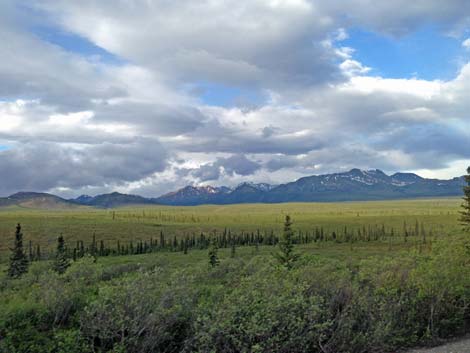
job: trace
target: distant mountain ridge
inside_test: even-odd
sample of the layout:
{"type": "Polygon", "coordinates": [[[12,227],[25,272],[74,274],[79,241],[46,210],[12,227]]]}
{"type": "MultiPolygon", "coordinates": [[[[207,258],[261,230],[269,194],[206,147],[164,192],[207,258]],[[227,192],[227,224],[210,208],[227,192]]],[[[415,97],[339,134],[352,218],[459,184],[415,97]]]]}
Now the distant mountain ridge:
{"type": "Polygon", "coordinates": [[[110,208],[128,205],[151,204],[155,204],[151,199],[145,198],[141,196],[124,194],[116,192],[112,192],[114,193],[98,195],[93,197],[88,195],[82,195],[75,199],[68,200],[70,202],[81,205],[98,207],[105,208],[110,208]]]}
{"type": "Polygon", "coordinates": [[[154,199],[156,203],[170,205],[194,205],[207,203],[220,204],[249,203],[313,202],[382,200],[420,197],[457,196],[462,195],[462,187],[464,182],[462,177],[454,178],[450,180],[426,179],[412,173],[396,173],[390,176],[378,169],[368,170],[353,169],[347,172],[304,177],[289,183],[278,185],[243,183],[229,192],[219,193],[215,192],[207,193],[203,191],[208,187],[191,187],[198,190],[199,197],[184,198],[184,189],[164,195],[158,198],[154,199]]]}
{"type": "Polygon", "coordinates": [[[78,207],[79,205],[70,201],[54,195],[46,193],[28,192],[19,192],[4,198],[0,198],[0,207],[8,207],[15,206],[24,208],[41,209],[69,209],[78,207]]]}
{"type": "Polygon", "coordinates": [[[463,177],[457,177],[449,180],[427,179],[412,173],[396,173],[389,176],[379,169],[371,170],[353,169],[347,172],[310,176],[301,178],[293,182],[278,185],[244,182],[233,188],[224,186],[219,187],[207,186],[188,186],[155,198],[146,198],[141,196],[124,194],[116,192],[94,196],[82,195],[74,199],[66,200],[54,195],[43,193],[21,192],[5,198],[0,198],[0,206],[16,206],[35,208],[69,208],[81,206],[88,206],[106,208],[135,205],[188,205],[215,204],[261,203],[354,201],[399,199],[423,197],[461,196],[464,183],[463,177]]]}

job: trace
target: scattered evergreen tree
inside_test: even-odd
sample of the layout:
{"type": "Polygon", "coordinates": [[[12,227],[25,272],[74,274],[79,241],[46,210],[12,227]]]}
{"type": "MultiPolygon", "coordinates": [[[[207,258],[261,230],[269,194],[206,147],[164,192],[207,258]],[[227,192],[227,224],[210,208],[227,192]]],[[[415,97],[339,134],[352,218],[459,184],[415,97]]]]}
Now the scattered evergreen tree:
{"type": "Polygon", "coordinates": [[[105,249],[104,242],[102,239],[100,242],[99,254],[100,256],[104,256],[105,254],[105,249]]]}
{"type": "Polygon", "coordinates": [[[219,264],[218,251],[216,239],[215,237],[211,237],[209,245],[208,255],[209,259],[209,264],[211,267],[215,267],[219,264]]]}
{"type": "Polygon", "coordinates": [[[278,243],[279,251],[276,253],[274,255],[281,265],[288,269],[291,269],[295,261],[298,261],[299,255],[294,253],[293,236],[293,232],[291,227],[292,225],[291,219],[288,214],[285,219],[284,228],[283,233],[278,243]]]}
{"type": "Polygon", "coordinates": [[[459,213],[461,214],[460,221],[462,225],[465,232],[470,233],[470,165],[467,169],[467,175],[464,176],[466,185],[463,188],[464,194],[463,203],[461,206],[463,210],[459,213]]]}
{"type": "Polygon", "coordinates": [[[84,257],[85,253],[85,249],[83,241],[80,241],[79,256],[80,258],[84,257]]]}
{"type": "Polygon", "coordinates": [[[422,239],[423,244],[426,244],[426,233],[423,223],[421,223],[420,232],[422,239]]]}
{"type": "Polygon", "coordinates": [[[19,223],[16,228],[14,247],[11,249],[12,253],[10,257],[10,262],[9,267],[7,271],[8,276],[12,278],[18,278],[28,271],[28,267],[29,263],[26,255],[23,249],[23,235],[21,231],[21,226],[19,223]]]}
{"type": "Polygon", "coordinates": [[[66,273],[65,272],[70,265],[70,262],[66,254],[65,242],[63,237],[61,234],[58,238],[57,250],[53,268],[57,272],[60,274],[66,273]]]}
{"type": "Polygon", "coordinates": [[[42,257],[41,252],[40,246],[39,243],[36,247],[36,252],[35,259],[38,261],[40,261],[42,257]]]}
{"type": "Polygon", "coordinates": [[[90,253],[95,259],[97,255],[97,247],[96,240],[96,236],[95,232],[93,232],[93,236],[92,241],[90,248],[90,253]]]}
{"type": "Polygon", "coordinates": [[[235,241],[232,241],[231,248],[230,256],[231,258],[235,258],[236,254],[236,248],[235,241]]]}
{"type": "Polygon", "coordinates": [[[30,239],[29,244],[29,262],[31,263],[34,259],[33,249],[32,245],[32,241],[30,239]]]}
{"type": "Polygon", "coordinates": [[[403,231],[404,241],[406,244],[408,237],[408,231],[406,222],[405,220],[403,226],[403,231]]]}
{"type": "Polygon", "coordinates": [[[163,232],[164,231],[160,231],[160,247],[161,249],[165,248],[165,238],[163,232]]]}

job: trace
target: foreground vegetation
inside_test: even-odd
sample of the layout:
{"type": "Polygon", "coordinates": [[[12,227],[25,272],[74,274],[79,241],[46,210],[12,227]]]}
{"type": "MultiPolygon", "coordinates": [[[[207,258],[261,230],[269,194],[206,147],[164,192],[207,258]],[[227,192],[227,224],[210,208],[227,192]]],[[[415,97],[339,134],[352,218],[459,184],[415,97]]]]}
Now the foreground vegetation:
{"type": "MultiPolygon", "coordinates": [[[[468,332],[470,321],[470,244],[457,222],[460,201],[455,199],[329,204],[214,206],[154,209],[131,209],[112,211],[91,211],[56,213],[14,210],[1,214],[1,227],[9,219],[11,233],[18,220],[22,222],[25,241],[30,237],[28,220],[35,222],[42,217],[47,217],[46,227],[57,230],[34,240],[57,248],[57,254],[64,255],[64,244],[57,241],[57,234],[63,233],[68,242],[71,233],[60,227],[68,218],[82,225],[82,236],[88,236],[87,223],[94,218],[96,242],[106,230],[105,224],[128,223],[141,230],[137,236],[147,239],[155,233],[146,234],[144,230],[160,228],[151,224],[162,224],[166,235],[174,234],[183,240],[190,225],[206,233],[211,240],[205,249],[174,250],[170,248],[150,253],[114,256],[84,256],[64,265],[62,257],[32,262],[27,273],[13,280],[7,277],[5,260],[0,277],[0,352],[295,352],[394,352],[401,348],[438,343],[442,340],[468,332]],[[235,246],[219,247],[212,232],[221,236],[226,228],[234,232],[270,234],[270,228],[280,237],[275,244],[252,242],[235,246]],[[336,238],[296,243],[294,249],[286,239],[295,242],[299,234],[315,234],[316,228],[331,236],[335,232],[336,238]],[[292,230],[281,232],[286,213],[292,216],[292,230]],[[289,255],[288,266],[279,266],[278,249],[289,255]],[[364,225],[377,230],[376,237],[367,238],[364,225]],[[142,219],[124,220],[125,214],[142,214],[142,219]],[[409,230],[408,237],[404,237],[405,229],[409,230]]],[[[116,233],[110,241],[136,240],[136,233],[116,233]]],[[[15,234],[9,234],[11,245],[15,234]]]]}
{"type": "Polygon", "coordinates": [[[254,248],[239,248],[235,258],[230,257],[229,250],[219,250],[220,265],[209,268],[206,251],[195,251],[187,255],[180,253],[164,253],[122,257],[99,258],[97,263],[89,256],[74,262],[62,276],[51,270],[52,263],[44,261],[34,263],[26,275],[14,281],[3,278],[1,282],[0,350],[4,352],[91,352],[95,351],[136,352],[350,352],[393,351],[398,348],[436,342],[440,339],[465,333],[469,322],[470,280],[469,256],[465,241],[455,236],[432,243],[432,248],[420,253],[408,250],[389,254],[385,245],[358,244],[353,257],[347,244],[332,244],[322,248],[313,245],[298,247],[301,257],[290,271],[278,266],[271,255],[271,247],[260,247],[257,255],[254,248]]]}

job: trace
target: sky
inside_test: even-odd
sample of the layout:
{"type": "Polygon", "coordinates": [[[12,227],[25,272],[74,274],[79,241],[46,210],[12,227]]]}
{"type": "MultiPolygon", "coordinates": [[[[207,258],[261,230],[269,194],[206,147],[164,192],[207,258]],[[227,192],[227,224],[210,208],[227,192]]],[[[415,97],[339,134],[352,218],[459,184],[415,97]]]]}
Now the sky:
{"type": "Polygon", "coordinates": [[[254,0],[247,2],[231,0],[172,1],[158,0],[1,0],[0,5],[0,181],[0,195],[5,196],[20,190],[50,192],[66,197],[117,191],[155,197],[187,185],[236,185],[245,181],[279,184],[308,175],[347,171],[353,168],[415,172],[425,177],[450,178],[464,174],[470,159],[470,2],[466,0],[395,0],[254,0]]]}

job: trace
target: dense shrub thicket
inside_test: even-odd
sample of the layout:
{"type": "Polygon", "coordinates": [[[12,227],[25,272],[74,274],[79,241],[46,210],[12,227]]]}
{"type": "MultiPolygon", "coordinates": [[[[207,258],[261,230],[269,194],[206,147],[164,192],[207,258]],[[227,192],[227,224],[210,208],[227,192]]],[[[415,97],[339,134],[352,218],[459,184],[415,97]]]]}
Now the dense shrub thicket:
{"type": "Polygon", "coordinates": [[[143,265],[130,264],[104,265],[89,255],[75,261],[62,275],[53,270],[53,262],[33,262],[28,272],[19,279],[12,280],[5,277],[0,280],[0,352],[55,352],[290,352],[390,352],[403,347],[435,343],[442,339],[467,332],[470,321],[470,254],[465,241],[453,237],[432,244],[432,250],[421,253],[399,253],[394,257],[374,257],[350,262],[309,256],[307,252],[289,269],[277,266],[272,258],[264,255],[254,255],[249,259],[235,258],[221,258],[218,266],[209,267],[205,258],[199,265],[176,269],[169,262],[157,261],[159,254],[144,255],[155,260],[143,265]]]}

